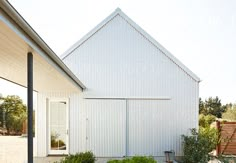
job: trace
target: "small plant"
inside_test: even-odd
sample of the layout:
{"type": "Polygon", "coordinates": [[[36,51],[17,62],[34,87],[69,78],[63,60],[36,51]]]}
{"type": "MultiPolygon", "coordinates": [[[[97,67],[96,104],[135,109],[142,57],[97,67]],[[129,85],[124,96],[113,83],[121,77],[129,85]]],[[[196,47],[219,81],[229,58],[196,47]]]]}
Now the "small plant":
{"type": "Polygon", "coordinates": [[[74,155],[70,155],[62,159],[59,163],[95,163],[95,159],[96,161],[94,154],[91,152],[90,151],[86,152],[77,153],[74,155]]]}
{"type": "Polygon", "coordinates": [[[196,131],[196,129],[191,129],[191,136],[187,136],[183,135],[183,150],[184,154],[183,161],[185,163],[205,163],[209,161],[210,159],[209,153],[214,149],[215,149],[219,141],[218,131],[214,128],[207,127],[205,128],[200,127],[199,132],[196,131]]]}
{"type": "Polygon", "coordinates": [[[217,157],[218,160],[223,163],[235,163],[236,162],[236,158],[233,156],[228,155],[226,156],[221,155],[217,157]]]}
{"type": "Polygon", "coordinates": [[[111,160],[106,163],[156,163],[158,162],[151,157],[143,156],[135,156],[131,158],[127,158],[122,160],[111,160]]]}

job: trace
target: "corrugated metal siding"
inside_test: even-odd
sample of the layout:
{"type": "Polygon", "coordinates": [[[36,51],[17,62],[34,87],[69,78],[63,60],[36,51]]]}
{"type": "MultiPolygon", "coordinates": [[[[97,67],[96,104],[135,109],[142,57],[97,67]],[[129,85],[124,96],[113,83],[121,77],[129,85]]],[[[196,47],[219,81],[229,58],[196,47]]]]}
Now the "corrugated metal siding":
{"type": "Polygon", "coordinates": [[[39,92],[38,94],[37,121],[37,132],[36,130],[37,138],[37,156],[42,157],[47,156],[48,152],[48,147],[47,142],[48,138],[47,123],[47,113],[48,115],[47,108],[48,108],[47,103],[47,99],[54,98],[68,98],[69,100],[69,148],[69,152],[71,153],[75,153],[79,151],[79,122],[79,111],[80,113],[79,104],[80,98],[79,94],[75,93],[70,93],[50,92],[45,93],[39,92]]]}
{"type": "Polygon", "coordinates": [[[86,116],[86,126],[85,124],[86,130],[86,151],[90,150],[94,152],[96,156],[103,157],[121,157],[125,156],[125,142],[126,134],[125,136],[126,120],[126,104],[125,100],[85,100],[86,116]]]}
{"type": "MultiPolygon", "coordinates": [[[[164,121],[155,120],[151,122],[145,122],[142,127],[146,126],[160,129],[164,134],[158,135],[159,131],[155,131],[158,136],[157,140],[152,139],[155,144],[151,147],[151,142],[146,142],[145,151],[140,144],[134,144],[138,139],[150,135],[137,136],[137,140],[130,140],[129,146],[133,149],[130,154],[138,153],[145,154],[149,153],[155,155],[163,155],[163,151],[167,149],[175,149],[177,155],[181,155],[181,135],[188,133],[189,128],[196,128],[198,123],[198,83],[193,79],[171,60],[165,56],[162,52],[151,43],[121,17],[118,15],[113,19],[83,44],[72,52],[73,53],[64,59],[65,63],[77,76],[85,84],[87,88],[83,93],[85,96],[102,97],[100,96],[109,97],[171,97],[167,104],[160,103],[156,104],[151,101],[141,102],[136,101],[137,103],[130,101],[133,107],[137,106],[150,107],[150,112],[142,112],[145,116],[140,118],[144,120],[153,113],[157,114],[161,114],[165,117],[156,116],[164,121]],[[161,113],[159,109],[154,109],[158,105],[163,106],[161,113]],[[154,126],[157,121],[160,125],[154,126]],[[153,126],[147,126],[152,124],[153,126]]],[[[133,117],[131,124],[135,126],[138,120],[133,117]]],[[[142,132],[138,130],[131,129],[134,137],[136,132],[142,132]]],[[[135,110],[131,108],[135,115],[142,116],[140,112],[135,113],[135,110]]],[[[84,127],[81,132],[86,132],[84,127]]],[[[84,144],[82,149],[85,149],[84,144]]],[[[83,109],[86,110],[85,106],[83,109]]]]}

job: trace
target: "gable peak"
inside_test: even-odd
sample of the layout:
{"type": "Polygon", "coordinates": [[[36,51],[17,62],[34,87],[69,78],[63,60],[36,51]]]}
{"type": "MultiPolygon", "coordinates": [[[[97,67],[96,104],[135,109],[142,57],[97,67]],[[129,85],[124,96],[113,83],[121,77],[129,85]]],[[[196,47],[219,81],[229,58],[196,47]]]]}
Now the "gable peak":
{"type": "Polygon", "coordinates": [[[174,56],[166,49],[153,38],[146,32],[140,27],[123,12],[122,12],[120,8],[118,7],[114,12],[105,19],[92,30],[90,32],[77,42],[70,48],[61,56],[62,60],[63,60],[73,52],[76,48],[80,47],[80,45],[84,44],[84,43],[100,30],[106,26],[112,19],[118,15],[122,17],[126,22],[140,34],[145,38],[153,45],[158,49],[168,58],[175,64],[178,66],[187,74],[193,79],[197,82],[200,82],[200,78],[197,76],[189,69],[183,64],[174,56]]]}
{"type": "Polygon", "coordinates": [[[121,12],[121,10],[118,6],[118,9],[117,7],[115,11],[117,12],[121,12]]]}

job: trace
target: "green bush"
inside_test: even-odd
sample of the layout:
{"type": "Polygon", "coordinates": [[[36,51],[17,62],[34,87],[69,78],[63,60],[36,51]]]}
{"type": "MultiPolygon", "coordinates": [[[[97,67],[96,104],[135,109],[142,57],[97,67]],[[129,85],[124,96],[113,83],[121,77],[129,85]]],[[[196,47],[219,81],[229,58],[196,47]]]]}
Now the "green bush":
{"type": "Polygon", "coordinates": [[[216,145],[217,145],[219,141],[218,132],[215,128],[205,127],[207,128],[200,127],[199,132],[196,131],[196,129],[191,129],[191,136],[187,136],[183,135],[183,144],[184,150],[183,148],[184,155],[183,159],[184,163],[205,163],[209,161],[210,159],[209,154],[212,150],[216,149],[216,145]]]}
{"type": "Polygon", "coordinates": [[[199,117],[199,126],[204,127],[209,127],[211,123],[215,121],[216,119],[216,117],[212,115],[209,114],[209,115],[200,114],[199,117]]]}
{"type": "Polygon", "coordinates": [[[122,160],[111,160],[106,163],[157,163],[157,161],[155,161],[152,157],[142,156],[135,156],[131,158],[127,158],[122,160]]]}
{"type": "Polygon", "coordinates": [[[74,155],[70,155],[61,160],[60,163],[95,163],[95,159],[96,161],[94,154],[91,152],[90,151],[86,152],[77,153],[74,155]]]}

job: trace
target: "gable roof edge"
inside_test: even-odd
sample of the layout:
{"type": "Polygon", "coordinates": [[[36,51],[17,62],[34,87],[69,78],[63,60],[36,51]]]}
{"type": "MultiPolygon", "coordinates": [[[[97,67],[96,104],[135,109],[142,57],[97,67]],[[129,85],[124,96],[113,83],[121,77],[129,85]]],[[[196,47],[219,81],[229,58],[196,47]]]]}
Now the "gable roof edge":
{"type": "Polygon", "coordinates": [[[138,32],[151,43],[157,48],[161,51],[162,51],[164,55],[168,58],[179,67],[192,78],[196,81],[199,82],[201,81],[199,77],[188,68],[179,60],[171,53],[164,47],[158,42],[150,35],[145,31],[137,24],[124,13],[121,10],[119,13],[121,17],[123,17],[127,22],[128,23],[138,32]]]}
{"type": "Polygon", "coordinates": [[[112,20],[118,15],[119,15],[130,25],[145,38],[158,49],[168,58],[188,75],[197,82],[199,82],[201,81],[199,77],[188,68],[180,61],[165,48],[159,43],[150,35],[145,31],[138,25],[132,20],[124,13],[119,9],[121,8],[117,8],[117,9],[100,23],[87,34],[81,39],[73,45],[65,52],[61,55],[61,59],[63,60],[70,55],[73,51],[84,43],[91,37],[95,34],[102,28],[112,20]]]}
{"type": "Polygon", "coordinates": [[[49,57],[51,61],[55,63],[58,67],[64,74],[64,75],[68,76],[71,81],[75,83],[81,90],[85,90],[86,88],[84,84],[74,75],[71,71],[61,60],[53,51],[44,41],[35,31],[28,23],[18,12],[11,4],[10,2],[6,1],[0,1],[0,8],[6,16],[8,21],[9,20],[12,21],[24,34],[28,36],[37,47],[42,50],[43,54],[49,57]]]}
{"type": "Polygon", "coordinates": [[[118,7],[115,11],[106,18],[100,23],[96,26],[89,32],[78,41],[75,43],[59,57],[63,60],[70,55],[73,51],[84,43],[91,37],[95,34],[102,28],[117,16],[121,11],[118,7]]]}

